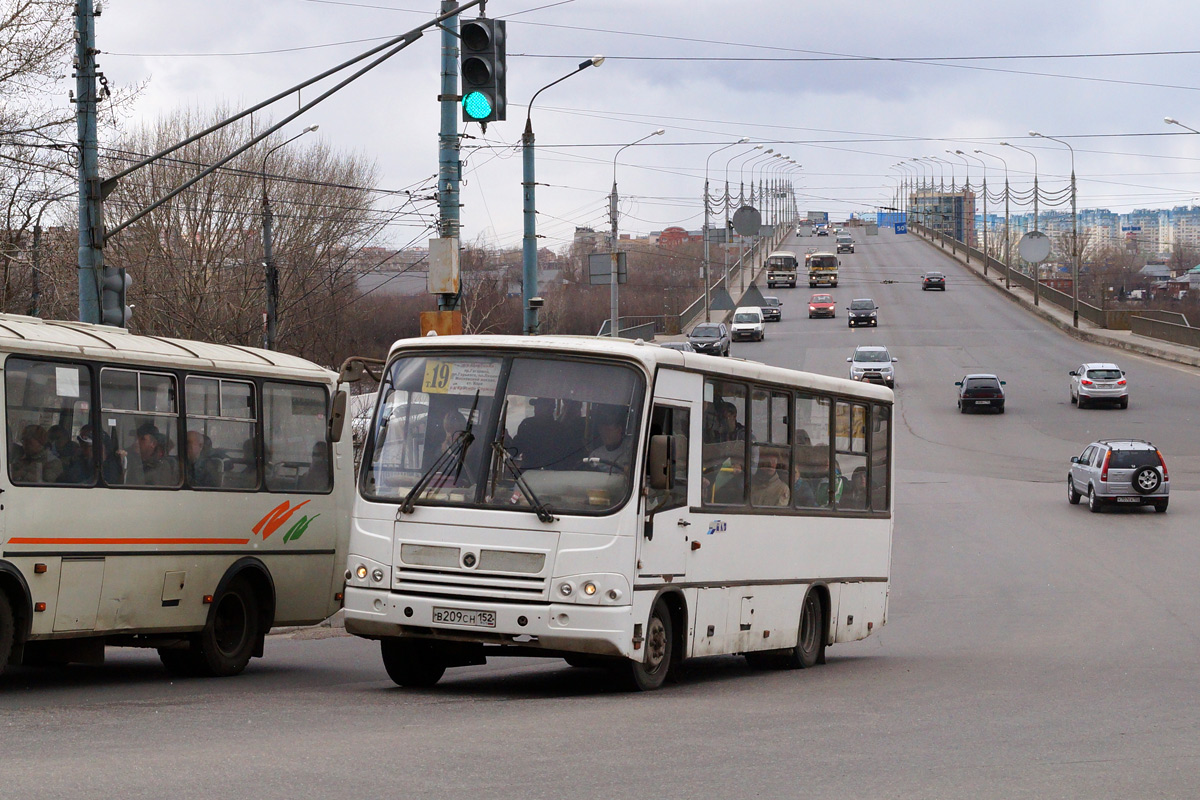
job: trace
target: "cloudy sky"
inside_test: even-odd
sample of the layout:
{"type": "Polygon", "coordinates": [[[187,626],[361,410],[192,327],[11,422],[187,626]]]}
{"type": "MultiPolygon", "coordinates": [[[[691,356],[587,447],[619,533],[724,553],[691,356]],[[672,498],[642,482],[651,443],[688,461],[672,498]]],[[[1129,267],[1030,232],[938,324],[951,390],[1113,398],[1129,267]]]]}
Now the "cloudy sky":
{"type": "MultiPolygon", "coordinates": [[[[575,225],[605,228],[615,150],[663,126],[667,133],[623,152],[617,171],[623,232],[644,233],[673,225],[700,229],[706,159],[712,184],[723,186],[735,147],[712,153],[744,135],[804,165],[795,175],[803,209],[828,210],[838,216],[892,203],[898,160],[935,154],[956,164],[941,167],[948,183],[952,173],[960,184],[966,171],[961,160],[944,152],[979,149],[1005,158],[1014,190],[1028,189],[1034,158],[998,143],[1007,140],[1036,154],[1040,182],[1045,190],[1066,187],[1070,168],[1068,149],[1056,143],[1027,137],[1030,129],[1065,139],[1075,147],[1080,206],[1120,210],[1190,204],[1200,195],[1200,135],[1163,123],[1164,115],[1200,129],[1200,51],[1194,37],[1200,13],[1177,0],[991,3],[867,1],[852,5],[807,0],[490,0],[487,15],[508,19],[508,120],[488,127],[466,126],[463,238],[518,247],[521,236],[521,160],[518,146],[530,95],[597,53],[607,57],[600,69],[588,69],[541,94],[531,116],[537,141],[539,233],[555,249],[569,243],[575,225]]],[[[433,17],[438,0],[110,0],[97,24],[101,69],[118,85],[148,80],[133,120],[149,120],[182,105],[246,107],[433,17]]],[[[377,161],[383,186],[401,188],[425,181],[437,172],[439,34],[434,32],[292,124],[296,133],[307,124],[334,147],[357,151],[377,161]]],[[[424,240],[420,226],[398,225],[388,235],[393,245],[424,240]]],[[[728,174],[734,183],[759,172],[735,158],[728,174]]],[[[989,186],[1002,186],[1001,161],[988,159],[989,186]]],[[[276,119],[295,107],[295,100],[281,101],[276,119]]],[[[971,162],[973,185],[981,178],[979,163],[971,162]]]]}

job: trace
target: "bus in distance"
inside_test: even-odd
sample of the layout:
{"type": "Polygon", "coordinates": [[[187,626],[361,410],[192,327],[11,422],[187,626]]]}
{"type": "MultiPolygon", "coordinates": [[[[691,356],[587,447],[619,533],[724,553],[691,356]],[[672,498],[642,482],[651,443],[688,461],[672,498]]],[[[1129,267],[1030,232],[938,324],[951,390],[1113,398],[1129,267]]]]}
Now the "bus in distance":
{"type": "Polygon", "coordinates": [[[658,688],[675,663],[697,655],[742,654],[754,665],[790,668],[823,664],[826,646],[861,639],[886,622],[892,530],[892,391],[883,387],[619,340],[566,337],[458,336],[397,341],[390,352],[364,451],[350,537],[345,601],[346,631],[378,642],[388,675],[401,686],[430,686],[450,667],[483,664],[489,656],[536,655],[564,658],[572,665],[605,665],[619,672],[638,691],[658,688]]]}

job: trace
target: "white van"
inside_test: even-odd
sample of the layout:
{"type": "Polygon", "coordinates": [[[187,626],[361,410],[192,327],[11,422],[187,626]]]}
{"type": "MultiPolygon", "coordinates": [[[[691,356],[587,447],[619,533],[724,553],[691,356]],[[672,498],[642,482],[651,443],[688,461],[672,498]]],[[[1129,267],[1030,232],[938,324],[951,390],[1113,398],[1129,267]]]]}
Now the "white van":
{"type": "Polygon", "coordinates": [[[765,327],[763,314],[760,307],[740,307],[735,310],[731,327],[732,340],[745,340],[762,341],[765,337],[765,327]]]}

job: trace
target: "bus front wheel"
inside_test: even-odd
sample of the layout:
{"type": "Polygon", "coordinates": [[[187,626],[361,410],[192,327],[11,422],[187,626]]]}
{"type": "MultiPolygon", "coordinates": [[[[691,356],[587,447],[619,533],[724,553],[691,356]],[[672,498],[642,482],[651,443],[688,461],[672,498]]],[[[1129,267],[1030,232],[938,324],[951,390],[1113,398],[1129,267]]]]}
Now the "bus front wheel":
{"type": "Polygon", "coordinates": [[[249,582],[243,576],[234,579],[215,601],[214,613],[210,622],[199,635],[196,647],[202,674],[221,677],[239,674],[245,669],[262,635],[258,597],[249,582]]]}
{"type": "Polygon", "coordinates": [[[664,682],[671,666],[673,655],[673,627],[670,613],[665,603],[660,599],[655,604],[647,623],[644,644],[644,658],[643,662],[629,661],[627,666],[629,687],[636,691],[650,691],[660,688],[664,682]]]}
{"type": "Polygon", "coordinates": [[[409,687],[431,687],[437,684],[445,672],[445,663],[435,643],[416,639],[386,638],[381,640],[381,653],[385,668],[389,676],[397,685],[409,687]]]}
{"type": "Polygon", "coordinates": [[[789,669],[800,669],[809,668],[824,662],[825,644],[825,612],[821,595],[816,591],[810,591],[805,598],[799,623],[798,640],[796,646],[785,653],[783,665],[789,669]]]}

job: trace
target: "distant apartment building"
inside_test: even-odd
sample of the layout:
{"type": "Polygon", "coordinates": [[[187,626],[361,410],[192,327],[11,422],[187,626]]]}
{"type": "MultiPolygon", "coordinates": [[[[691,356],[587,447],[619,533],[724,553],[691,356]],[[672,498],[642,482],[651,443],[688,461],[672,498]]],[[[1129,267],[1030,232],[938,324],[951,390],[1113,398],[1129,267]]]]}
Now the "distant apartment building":
{"type": "Polygon", "coordinates": [[[910,212],[918,224],[923,224],[938,233],[943,233],[959,241],[964,241],[971,246],[978,246],[974,223],[976,219],[975,207],[976,197],[974,192],[966,191],[961,192],[917,191],[910,196],[910,212]]]}

